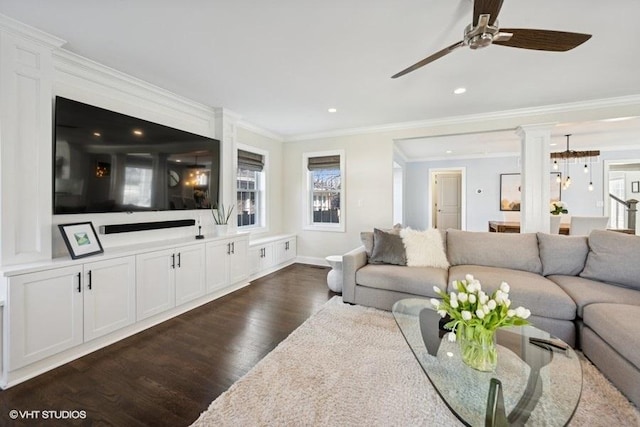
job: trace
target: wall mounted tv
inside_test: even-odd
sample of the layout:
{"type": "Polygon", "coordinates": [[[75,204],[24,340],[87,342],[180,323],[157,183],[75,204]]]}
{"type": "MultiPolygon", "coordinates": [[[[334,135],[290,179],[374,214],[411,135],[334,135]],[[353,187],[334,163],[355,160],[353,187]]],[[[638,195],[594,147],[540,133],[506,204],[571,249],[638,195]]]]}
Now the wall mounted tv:
{"type": "Polygon", "coordinates": [[[61,97],[56,97],[55,104],[53,214],[155,211],[210,208],[218,202],[220,175],[220,142],[216,140],[165,126],[61,97]]]}

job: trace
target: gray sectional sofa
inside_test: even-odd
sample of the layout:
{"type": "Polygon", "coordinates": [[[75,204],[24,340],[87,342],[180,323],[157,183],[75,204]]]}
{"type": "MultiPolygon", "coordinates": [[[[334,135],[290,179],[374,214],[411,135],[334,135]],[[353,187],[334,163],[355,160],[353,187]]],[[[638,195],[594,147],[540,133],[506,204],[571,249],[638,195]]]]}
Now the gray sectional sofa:
{"type": "Polygon", "coordinates": [[[609,231],[594,231],[588,236],[566,236],[537,233],[513,234],[448,230],[442,236],[444,249],[450,265],[448,269],[433,267],[411,267],[380,262],[380,251],[371,232],[362,233],[364,245],[343,255],[343,298],[345,302],[375,307],[389,311],[398,299],[417,297],[436,298],[433,286],[449,291],[450,283],[471,274],[481,282],[485,291],[492,292],[505,280],[511,286],[510,297],[514,306],[522,305],[531,311],[530,321],[536,326],[549,332],[582,351],[633,403],[640,407],[640,237],[609,231]],[[373,254],[377,263],[370,263],[373,254]]]}

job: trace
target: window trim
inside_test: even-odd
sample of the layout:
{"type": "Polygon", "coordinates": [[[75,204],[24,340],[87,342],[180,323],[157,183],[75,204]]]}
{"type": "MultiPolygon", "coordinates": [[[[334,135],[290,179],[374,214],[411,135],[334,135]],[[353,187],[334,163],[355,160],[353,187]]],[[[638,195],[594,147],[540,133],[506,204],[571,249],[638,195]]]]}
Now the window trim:
{"type": "Polygon", "coordinates": [[[341,149],[332,150],[313,152],[304,152],[302,158],[302,176],[305,182],[304,193],[302,199],[302,205],[303,218],[302,225],[304,230],[315,231],[342,232],[343,234],[346,230],[346,166],[345,150],[341,149]],[[340,198],[340,222],[337,224],[328,224],[312,223],[313,208],[312,204],[313,194],[313,185],[311,181],[311,176],[307,166],[309,158],[327,156],[340,155],[340,177],[341,181],[340,198]]]}
{"type": "Polygon", "coordinates": [[[262,172],[263,176],[259,183],[260,188],[257,192],[258,198],[258,224],[240,226],[236,224],[238,230],[253,233],[261,233],[269,231],[268,220],[268,203],[269,159],[269,152],[265,150],[252,146],[239,143],[235,146],[233,162],[234,168],[234,203],[237,203],[237,194],[239,190],[237,184],[238,156],[238,150],[242,150],[262,155],[264,159],[264,164],[262,172]]]}

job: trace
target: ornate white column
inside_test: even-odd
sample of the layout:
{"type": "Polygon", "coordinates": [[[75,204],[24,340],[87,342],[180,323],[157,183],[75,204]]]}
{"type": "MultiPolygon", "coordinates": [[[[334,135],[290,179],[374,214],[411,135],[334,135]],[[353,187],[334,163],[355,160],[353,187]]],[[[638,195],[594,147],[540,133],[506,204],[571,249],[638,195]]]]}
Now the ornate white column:
{"type": "MultiPolygon", "coordinates": [[[[235,205],[236,201],[235,186],[237,160],[234,158],[237,141],[237,124],[241,117],[225,108],[215,108],[215,137],[220,140],[221,169],[220,174],[221,180],[219,202],[228,207],[235,205]]],[[[233,228],[236,226],[236,212],[231,216],[229,225],[233,228]]]]}
{"type": "Polygon", "coordinates": [[[550,150],[551,130],[555,124],[551,123],[519,126],[516,131],[521,140],[521,233],[532,232],[549,232],[550,224],[549,202],[550,198],[550,150]]]}
{"type": "Polygon", "coordinates": [[[16,264],[50,259],[52,252],[52,119],[53,71],[52,52],[62,45],[64,41],[0,15],[0,265],[16,264]]]}

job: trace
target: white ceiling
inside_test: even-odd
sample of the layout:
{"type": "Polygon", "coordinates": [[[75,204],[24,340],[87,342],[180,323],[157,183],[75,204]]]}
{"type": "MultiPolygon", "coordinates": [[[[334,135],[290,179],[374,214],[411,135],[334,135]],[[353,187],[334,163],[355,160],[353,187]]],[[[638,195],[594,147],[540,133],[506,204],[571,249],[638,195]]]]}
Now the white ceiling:
{"type": "Polygon", "coordinates": [[[594,34],[590,41],[566,53],[541,52],[497,46],[475,51],[463,48],[419,70],[396,80],[390,76],[432,53],[461,39],[464,27],[471,21],[472,0],[312,0],[180,0],[0,0],[0,13],[67,40],[66,49],[206,105],[225,107],[239,114],[246,121],[287,138],[306,134],[402,122],[417,121],[640,94],[640,57],[638,53],[640,0],[618,0],[611,2],[576,0],[505,0],[499,19],[502,26],[561,30],[594,34]],[[456,97],[451,92],[459,86],[467,87],[467,93],[456,97]],[[339,109],[336,114],[327,113],[329,106],[339,109]]]}

